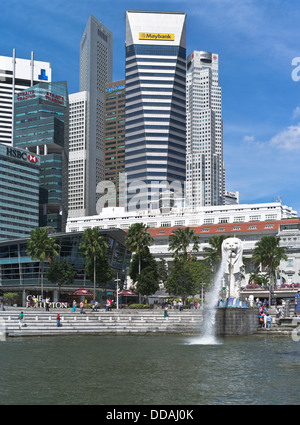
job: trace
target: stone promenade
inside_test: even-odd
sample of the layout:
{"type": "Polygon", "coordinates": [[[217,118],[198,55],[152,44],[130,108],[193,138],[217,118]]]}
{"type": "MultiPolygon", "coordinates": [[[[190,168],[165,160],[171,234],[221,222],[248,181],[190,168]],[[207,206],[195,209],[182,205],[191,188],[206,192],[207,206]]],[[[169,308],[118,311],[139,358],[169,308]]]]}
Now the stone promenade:
{"type": "Polygon", "coordinates": [[[164,313],[161,309],[145,311],[141,310],[131,310],[127,309],[108,312],[101,310],[95,313],[87,309],[83,315],[79,311],[73,312],[69,309],[57,309],[48,311],[36,309],[19,309],[7,310],[0,313],[1,324],[5,323],[6,333],[7,337],[42,336],[85,334],[105,335],[110,334],[126,335],[133,334],[171,334],[196,335],[200,333],[203,318],[201,310],[186,310],[182,312],[169,312],[169,317],[164,319],[164,313]],[[24,314],[24,325],[20,330],[18,316],[22,310],[24,314]],[[57,327],[56,316],[59,311],[61,319],[61,327],[57,327]]]}

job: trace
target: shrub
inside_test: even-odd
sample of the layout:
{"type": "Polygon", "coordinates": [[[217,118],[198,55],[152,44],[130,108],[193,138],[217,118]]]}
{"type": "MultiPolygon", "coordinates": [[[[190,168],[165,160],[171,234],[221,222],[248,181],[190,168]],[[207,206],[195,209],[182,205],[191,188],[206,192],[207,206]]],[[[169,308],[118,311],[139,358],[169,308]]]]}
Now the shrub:
{"type": "Polygon", "coordinates": [[[127,308],[132,309],[150,309],[154,307],[147,304],[132,304],[127,308]]]}

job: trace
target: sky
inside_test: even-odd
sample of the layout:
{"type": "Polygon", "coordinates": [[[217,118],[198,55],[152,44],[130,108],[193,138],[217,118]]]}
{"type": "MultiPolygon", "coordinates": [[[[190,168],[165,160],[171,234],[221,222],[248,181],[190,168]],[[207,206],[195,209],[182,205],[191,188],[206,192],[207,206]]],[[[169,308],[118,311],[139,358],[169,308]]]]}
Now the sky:
{"type": "Polygon", "coordinates": [[[113,32],[113,81],[123,79],[125,75],[125,10],[143,10],[185,12],[187,16],[187,55],[194,50],[204,50],[219,54],[219,79],[222,91],[223,138],[226,175],[226,190],[240,192],[240,203],[255,203],[274,202],[280,198],[283,204],[292,207],[300,215],[300,29],[300,2],[295,0],[150,0],[54,0],[47,2],[39,0],[12,0],[1,3],[0,24],[0,56],[11,56],[14,47],[18,58],[29,59],[32,50],[36,60],[50,62],[52,69],[52,81],[67,81],[70,94],[79,91],[79,44],[90,14],[92,14],[113,32]]]}

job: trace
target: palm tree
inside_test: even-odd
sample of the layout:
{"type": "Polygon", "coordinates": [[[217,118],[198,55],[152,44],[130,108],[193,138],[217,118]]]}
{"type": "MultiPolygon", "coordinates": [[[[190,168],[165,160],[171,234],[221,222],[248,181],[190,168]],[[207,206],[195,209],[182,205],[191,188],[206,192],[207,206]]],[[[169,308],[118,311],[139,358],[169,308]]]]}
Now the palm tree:
{"type": "MultiPolygon", "coordinates": [[[[129,228],[125,240],[125,245],[129,250],[138,254],[139,274],[140,276],[141,272],[141,255],[143,251],[147,248],[153,243],[153,239],[148,232],[149,227],[142,223],[133,223],[129,228]]],[[[139,303],[141,303],[141,294],[139,294],[139,303]]]]}
{"type": "Polygon", "coordinates": [[[191,244],[193,244],[192,251],[199,251],[199,241],[198,237],[194,233],[194,229],[191,229],[188,227],[185,228],[179,228],[174,231],[170,236],[169,241],[169,246],[168,250],[173,251],[173,257],[175,260],[179,259],[185,261],[191,258],[191,253],[188,252],[188,249],[191,244]]]}
{"type": "Polygon", "coordinates": [[[106,258],[107,252],[109,248],[109,244],[104,238],[104,237],[99,234],[99,230],[98,226],[93,228],[89,228],[85,229],[82,235],[82,241],[79,246],[79,252],[89,261],[93,262],[94,282],[94,300],[96,300],[96,267],[97,259],[106,258]]]}
{"type": "Polygon", "coordinates": [[[229,237],[224,235],[220,235],[218,236],[213,236],[209,241],[210,247],[204,247],[203,252],[204,250],[204,259],[209,263],[215,273],[217,271],[222,259],[222,244],[225,239],[229,237]]]}
{"type": "Polygon", "coordinates": [[[269,299],[269,306],[271,306],[271,297],[273,292],[275,271],[280,264],[280,260],[287,260],[286,249],[288,248],[279,246],[280,242],[280,238],[275,236],[263,236],[260,240],[256,242],[253,252],[252,256],[252,260],[257,267],[261,264],[265,269],[269,269],[270,282],[269,299]]]}
{"type": "Polygon", "coordinates": [[[141,272],[141,254],[143,250],[151,245],[153,241],[153,239],[148,232],[149,227],[142,223],[133,223],[129,228],[126,237],[125,241],[125,245],[129,250],[138,254],[139,260],[139,275],[141,272]]]}
{"type": "Polygon", "coordinates": [[[46,259],[51,264],[52,259],[59,256],[59,252],[60,246],[56,242],[55,237],[49,237],[47,227],[37,228],[31,231],[30,236],[27,243],[27,253],[31,258],[33,260],[39,260],[39,267],[41,279],[41,295],[43,300],[43,286],[44,264],[46,259]]]}

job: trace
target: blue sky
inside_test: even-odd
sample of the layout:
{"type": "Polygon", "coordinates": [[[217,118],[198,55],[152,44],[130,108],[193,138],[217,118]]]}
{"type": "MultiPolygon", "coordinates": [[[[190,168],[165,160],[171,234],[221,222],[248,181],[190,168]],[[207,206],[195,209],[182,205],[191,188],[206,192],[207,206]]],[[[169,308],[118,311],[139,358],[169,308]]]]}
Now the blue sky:
{"type": "Polygon", "coordinates": [[[300,64],[300,2],[296,0],[188,0],[138,0],[54,0],[47,2],[36,0],[11,0],[1,5],[0,24],[0,55],[11,56],[14,47],[18,58],[29,58],[33,49],[36,60],[51,62],[53,81],[67,80],[70,94],[79,90],[79,42],[91,13],[114,33],[114,81],[124,77],[125,10],[179,11],[187,13],[187,55],[194,50],[205,50],[218,53],[220,65],[220,83],[223,95],[224,155],[226,170],[226,190],[240,191],[240,203],[273,202],[279,196],[283,203],[296,209],[299,215],[300,205],[300,81],[292,79],[292,70],[296,76],[300,75],[292,61],[300,64]]]}

